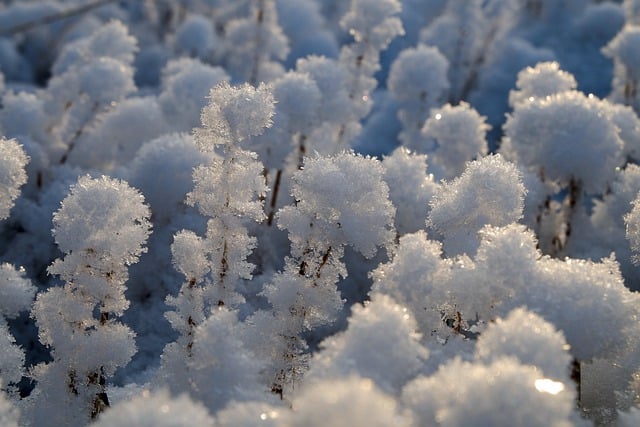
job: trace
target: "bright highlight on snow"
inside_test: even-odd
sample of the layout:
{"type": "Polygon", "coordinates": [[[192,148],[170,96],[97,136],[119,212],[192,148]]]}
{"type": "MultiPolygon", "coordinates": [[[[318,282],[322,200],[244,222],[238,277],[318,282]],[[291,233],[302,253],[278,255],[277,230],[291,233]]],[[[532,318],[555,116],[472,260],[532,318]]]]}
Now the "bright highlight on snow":
{"type": "Polygon", "coordinates": [[[563,391],[565,388],[564,384],[547,378],[542,379],[535,380],[535,387],[539,392],[548,393],[554,395],[556,395],[563,391]]]}

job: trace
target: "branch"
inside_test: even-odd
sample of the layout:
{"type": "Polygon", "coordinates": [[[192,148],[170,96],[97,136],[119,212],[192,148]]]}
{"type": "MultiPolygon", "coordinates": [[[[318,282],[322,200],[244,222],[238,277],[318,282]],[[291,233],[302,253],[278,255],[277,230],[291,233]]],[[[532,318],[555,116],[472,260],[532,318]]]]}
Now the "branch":
{"type": "MultiPolygon", "coordinates": [[[[10,36],[31,30],[40,26],[46,25],[72,17],[83,14],[91,10],[107,4],[118,2],[122,0],[97,0],[93,2],[79,6],[70,8],[66,10],[49,15],[44,16],[32,21],[18,24],[8,28],[0,29],[0,36],[10,36]]],[[[126,1],[132,1],[130,0],[123,0],[126,1]]]]}

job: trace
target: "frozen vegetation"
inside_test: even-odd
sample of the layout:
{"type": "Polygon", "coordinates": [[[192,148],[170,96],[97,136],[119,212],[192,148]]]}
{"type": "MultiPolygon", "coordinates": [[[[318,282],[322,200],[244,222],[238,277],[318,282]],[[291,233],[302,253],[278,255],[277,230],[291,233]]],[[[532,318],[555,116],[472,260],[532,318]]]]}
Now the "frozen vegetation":
{"type": "Polygon", "coordinates": [[[640,0],[582,0],[7,0],[0,2],[0,426],[337,426],[639,426],[640,420],[640,0]]]}

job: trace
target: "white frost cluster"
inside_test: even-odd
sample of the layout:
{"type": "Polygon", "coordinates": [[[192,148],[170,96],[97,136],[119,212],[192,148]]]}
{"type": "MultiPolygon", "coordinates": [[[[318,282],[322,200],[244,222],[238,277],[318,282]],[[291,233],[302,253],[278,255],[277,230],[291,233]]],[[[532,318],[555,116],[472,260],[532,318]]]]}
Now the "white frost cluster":
{"type": "Polygon", "coordinates": [[[319,378],[343,378],[354,374],[374,381],[378,388],[392,394],[398,394],[403,385],[419,373],[430,352],[420,344],[420,334],[416,333],[417,327],[413,314],[409,309],[398,304],[388,295],[376,295],[363,307],[358,305],[354,306],[347,330],[329,338],[321,343],[321,350],[315,354],[310,363],[310,368],[305,381],[313,381],[319,378]]]}
{"type": "Polygon", "coordinates": [[[211,89],[208,105],[203,108],[201,115],[202,127],[195,130],[196,142],[202,151],[211,151],[215,146],[233,143],[234,144],[253,136],[261,134],[272,123],[271,119],[274,111],[274,99],[270,88],[264,84],[260,84],[256,89],[246,83],[237,87],[233,87],[224,82],[211,89]]]}
{"type": "Polygon", "coordinates": [[[470,162],[462,175],[450,182],[444,182],[430,202],[431,208],[428,219],[428,225],[444,235],[447,252],[458,253],[474,251],[477,240],[475,235],[484,225],[505,226],[522,218],[525,190],[521,176],[515,165],[505,160],[499,154],[488,156],[476,161],[470,162]]]}
{"type": "Polygon", "coordinates": [[[318,240],[326,242],[328,246],[335,245],[339,246],[350,245],[367,257],[371,257],[375,254],[377,247],[389,244],[393,238],[392,224],[395,210],[388,198],[389,192],[388,186],[382,179],[384,171],[381,162],[375,159],[348,152],[328,157],[310,157],[306,159],[303,170],[294,174],[292,193],[297,202],[295,206],[286,206],[278,212],[278,227],[288,230],[295,251],[303,250],[306,242],[318,240]]]}
{"type": "Polygon", "coordinates": [[[95,423],[91,424],[92,427],[182,427],[190,425],[205,427],[214,427],[214,421],[203,405],[195,402],[185,394],[173,398],[167,390],[161,390],[153,393],[145,390],[142,394],[131,399],[117,404],[101,415],[95,423]]]}
{"type": "Polygon", "coordinates": [[[627,239],[630,243],[631,247],[634,252],[633,260],[635,264],[640,263],[640,196],[636,196],[632,203],[633,207],[631,211],[624,216],[624,220],[626,225],[626,235],[627,239]]]}
{"type": "Polygon", "coordinates": [[[569,348],[562,333],[557,331],[555,327],[538,315],[523,308],[517,308],[509,313],[508,317],[501,319],[495,319],[480,336],[476,345],[476,357],[486,363],[490,363],[504,356],[516,357],[522,364],[537,366],[545,376],[557,381],[568,382],[569,366],[572,357],[568,353],[569,348]]]}
{"type": "Polygon", "coordinates": [[[440,367],[438,371],[430,377],[419,377],[405,387],[402,399],[406,406],[414,411],[416,418],[416,425],[428,426],[432,425],[476,427],[492,426],[499,427],[522,426],[535,427],[569,427],[573,425],[570,420],[574,397],[569,384],[548,380],[535,366],[521,364],[517,359],[510,357],[502,357],[487,364],[475,362],[465,362],[458,358],[440,367]]]}
{"type": "Polygon", "coordinates": [[[518,104],[504,126],[506,138],[502,143],[501,152],[510,159],[523,165],[533,172],[542,173],[545,178],[556,182],[563,187],[568,186],[570,181],[579,182],[587,193],[602,193],[614,177],[616,168],[622,164],[623,142],[620,138],[617,127],[607,118],[601,100],[573,91],[553,95],[537,101],[518,104]]]}
{"type": "Polygon", "coordinates": [[[437,178],[453,179],[463,172],[466,162],[487,154],[488,150],[486,139],[486,133],[491,127],[485,122],[486,117],[482,116],[466,102],[460,102],[459,105],[453,106],[448,104],[440,108],[431,110],[430,116],[422,128],[422,135],[425,140],[426,150],[417,147],[418,151],[426,151],[430,156],[429,164],[434,174],[437,178]]]}
{"type": "Polygon", "coordinates": [[[403,147],[399,147],[389,155],[383,158],[384,179],[389,188],[389,197],[396,209],[395,227],[399,235],[417,231],[423,228],[427,217],[429,201],[438,189],[438,184],[434,182],[433,175],[427,173],[427,155],[414,153],[403,147]]]}
{"type": "Polygon", "coordinates": [[[533,67],[528,67],[518,73],[516,84],[517,90],[511,90],[509,94],[509,104],[512,108],[519,103],[523,102],[532,101],[536,99],[542,99],[555,94],[574,90],[578,87],[575,78],[571,73],[561,70],[558,62],[543,62],[539,63],[533,67]]]}
{"type": "Polygon", "coordinates": [[[27,175],[25,171],[25,167],[29,161],[29,159],[24,150],[15,140],[2,138],[0,141],[0,220],[7,218],[15,200],[20,194],[20,187],[26,183],[27,179],[27,175]]]}

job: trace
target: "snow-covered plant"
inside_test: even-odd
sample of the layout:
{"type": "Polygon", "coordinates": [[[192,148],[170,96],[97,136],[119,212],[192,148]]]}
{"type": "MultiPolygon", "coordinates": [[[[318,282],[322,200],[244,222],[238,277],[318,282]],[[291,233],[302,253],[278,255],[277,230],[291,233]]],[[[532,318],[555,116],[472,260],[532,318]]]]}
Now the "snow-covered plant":
{"type": "Polygon", "coordinates": [[[404,147],[399,147],[389,155],[383,158],[384,179],[389,188],[389,197],[396,209],[395,228],[399,235],[418,231],[423,228],[428,214],[428,203],[437,190],[438,186],[434,181],[433,175],[427,173],[427,155],[412,153],[404,147]]]}
{"type": "Polygon", "coordinates": [[[378,246],[388,246],[395,235],[392,227],[395,210],[388,198],[388,188],[383,179],[383,167],[378,160],[346,152],[335,156],[323,157],[307,157],[303,169],[294,174],[292,192],[296,205],[283,207],[277,214],[278,228],[287,229],[291,243],[291,256],[287,258],[284,271],[277,274],[262,293],[273,306],[273,314],[264,314],[261,327],[271,332],[262,335],[272,338],[261,345],[263,353],[276,354],[269,372],[272,391],[280,395],[289,394],[305,369],[305,358],[303,354],[307,349],[302,333],[333,322],[342,308],[343,302],[337,289],[338,280],[348,274],[342,259],[347,244],[368,258],[375,256],[378,246]]]}
{"type": "Polygon", "coordinates": [[[577,88],[577,83],[573,75],[561,69],[557,62],[542,62],[537,64],[533,67],[528,67],[518,73],[516,84],[516,89],[510,91],[509,96],[509,104],[513,109],[518,103],[542,99],[552,95],[564,92],[572,91],[577,88]]]}
{"type": "Polygon", "coordinates": [[[640,112],[640,61],[637,54],[640,44],[640,26],[636,25],[627,25],[622,30],[603,50],[604,54],[614,60],[614,78],[612,84],[613,88],[610,98],[615,102],[619,102],[633,107],[636,112],[640,112]]]}
{"type": "Polygon", "coordinates": [[[468,163],[463,174],[452,181],[443,183],[431,200],[428,221],[429,226],[444,236],[445,251],[451,255],[463,253],[473,254],[479,242],[476,234],[484,225],[505,226],[522,218],[525,190],[521,176],[515,165],[505,160],[499,154],[485,157],[479,160],[468,163]]]}
{"type": "Polygon", "coordinates": [[[153,392],[146,390],[132,399],[120,402],[100,415],[96,422],[92,423],[91,427],[174,427],[190,425],[195,425],[205,427],[214,427],[214,420],[203,405],[192,400],[184,394],[173,398],[166,389],[153,392]]]}
{"type": "Polygon", "coordinates": [[[397,0],[352,0],[350,9],[343,17],[339,24],[354,38],[354,42],[343,47],[340,52],[339,63],[348,71],[347,89],[351,106],[351,111],[346,119],[339,128],[337,138],[339,150],[347,148],[350,141],[359,131],[359,121],[368,115],[373,105],[372,94],[377,85],[374,75],[380,68],[380,54],[389,44],[396,37],[404,34],[402,23],[396,15],[401,11],[401,2],[397,0]]]}
{"type": "Polygon", "coordinates": [[[254,86],[261,82],[270,82],[285,72],[282,66],[278,61],[283,61],[287,57],[289,49],[288,40],[278,23],[276,0],[249,0],[250,11],[247,17],[230,21],[225,27],[226,42],[228,43],[228,55],[227,62],[230,73],[236,81],[245,81],[254,86]]]}
{"type": "Polygon", "coordinates": [[[4,395],[4,392],[0,391],[0,424],[7,427],[19,427],[20,413],[19,409],[4,395]]]}
{"type": "Polygon", "coordinates": [[[364,307],[356,305],[350,318],[347,330],[327,339],[320,344],[321,350],[310,360],[310,370],[305,378],[305,382],[315,381],[319,378],[342,378],[355,375],[373,380],[377,387],[390,394],[398,394],[405,383],[416,376],[420,372],[429,353],[427,349],[420,344],[420,334],[416,332],[417,325],[410,310],[398,304],[388,295],[375,295],[364,307]],[[394,342],[393,346],[389,346],[389,342],[394,342]]]}
{"type": "Polygon", "coordinates": [[[141,194],[124,182],[106,177],[95,179],[85,176],[79,179],[54,216],[54,235],[59,248],[67,255],[57,260],[49,268],[49,273],[59,276],[65,283],[64,287],[54,287],[38,295],[32,314],[38,324],[40,341],[52,349],[53,362],[38,366],[32,375],[39,383],[29,399],[31,407],[28,415],[34,425],[84,425],[110,405],[105,384],[118,367],[126,366],[136,350],[133,330],[118,321],[130,304],[124,295],[128,276],[127,267],[138,261],[139,256],[146,251],[144,244],[150,232],[149,211],[141,194]],[[55,410],[64,406],[65,411],[55,410]]]}
{"type": "Polygon", "coordinates": [[[398,119],[403,123],[403,130],[399,135],[400,141],[407,147],[413,150],[420,150],[421,142],[420,132],[431,109],[440,105],[445,101],[449,84],[447,76],[448,66],[448,61],[436,48],[422,45],[416,48],[406,49],[401,52],[392,64],[387,81],[387,85],[392,95],[399,103],[398,119]]]}
{"type": "Polygon", "coordinates": [[[236,289],[242,279],[250,279],[254,265],[246,260],[256,245],[256,239],[248,234],[246,222],[264,220],[263,199],[266,189],[262,165],[257,159],[257,155],[240,147],[252,136],[258,135],[270,124],[274,108],[273,96],[267,86],[261,84],[257,89],[247,84],[237,87],[223,83],[211,89],[210,102],[202,111],[202,127],[195,130],[195,141],[201,151],[207,153],[219,152],[209,163],[198,166],[193,172],[195,187],[187,196],[187,203],[195,206],[208,218],[206,234],[203,238],[190,230],[181,230],[175,235],[172,250],[174,266],[187,278],[177,296],[167,296],[167,304],[175,309],[166,314],[173,328],[180,333],[179,339],[165,348],[158,380],[180,392],[190,391],[195,377],[200,375],[194,351],[195,328],[212,314],[212,308],[226,306],[236,309],[245,299],[236,289]],[[175,369],[179,364],[183,369],[175,369]]]}
{"type": "Polygon", "coordinates": [[[162,91],[158,97],[158,101],[168,121],[174,126],[174,130],[188,132],[200,125],[200,113],[208,102],[206,97],[212,87],[230,79],[224,69],[207,65],[194,58],[178,58],[168,62],[162,71],[162,91]]]}
{"type": "Polygon", "coordinates": [[[2,391],[12,391],[23,375],[25,356],[23,351],[15,342],[15,338],[10,334],[7,319],[17,318],[21,312],[29,310],[33,301],[36,289],[26,277],[23,269],[17,270],[9,264],[0,264],[0,372],[2,380],[2,391]]]}
{"type": "Polygon", "coordinates": [[[632,210],[623,217],[626,225],[626,238],[628,239],[634,254],[632,258],[633,262],[636,264],[640,263],[640,259],[638,254],[640,251],[640,198],[636,197],[632,202],[633,206],[632,210]]]}
{"type": "Polygon", "coordinates": [[[521,363],[516,358],[505,356],[485,364],[481,362],[467,362],[457,358],[444,365],[431,377],[419,377],[407,385],[403,392],[403,403],[415,413],[417,425],[476,426],[510,426],[515,425],[568,427],[572,425],[571,420],[574,396],[567,384],[545,378],[542,372],[534,366],[521,363]]]}
{"type": "Polygon", "coordinates": [[[297,398],[292,402],[293,410],[285,420],[284,425],[295,427],[320,427],[328,424],[343,427],[355,425],[365,425],[373,427],[407,427],[412,425],[412,418],[410,413],[402,408],[393,398],[379,389],[372,380],[353,375],[345,378],[327,381],[321,381],[305,387],[297,398]]]}
{"type": "Polygon", "coordinates": [[[21,146],[13,139],[2,138],[0,141],[0,220],[6,219],[16,199],[20,193],[20,187],[27,182],[27,176],[25,168],[30,159],[26,154],[21,146]]]}
{"type": "Polygon", "coordinates": [[[485,123],[486,117],[482,116],[466,102],[462,102],[455,106],[448,104],[440,108],[431,110],[429,116],[421,130],[422,134],[422,146],[414,147],[417,151],[429,154],[429,165],[436,178],[452,179],[460,175],[464,170],[466,162],[488,154],[488,146],[486,140],[486,133],[491,127],[485,123]]]}
{"type": "Polygon", "coordinates": [[[494,323],[491,323],[478,339],[475,352],[477,359],[490,363],[505,356],[516,357],[522,364],[536,366],[548,378],[568,384],[571,359],[569,352],[570,347],[566,342],[562,333],[556,330],[554,326],[538,315],[522,307],[511,311],[507,317],[496,319],[494,323]]]}
{"type": "Polygon", "coordinates": [[[517,104],[513,114],[509,115],[504,126],[505,134],[500,151],[509,159],[518,163],[529,171],[538,175],[541,181],[557,186],[556,191],[564,190],[558,200],[547,199],[547,209],[541,207],[536,227],[541,236],[541,244],[545,252],[558,254],[566,247],[573,220],[583,214],[585,194],[604,194],[615,177],[616,168],[624,164],[623,153],[624,144],[620,137],[619,128],[608,118],[606,101],[574,91],[568,91],[549,96],[542,99],[517,104]]]}
{"type": "Polygon", "coordinates": [[[424,29],[420,37],[420,43],[436,47],[449,62],[448,77],[450,85],[449,102],[455,104],[462,100],[466,99],[476,83],[479,67],[483,64],[486,46],[490,43],[491,36],[488,24],[482,10],[482,0],[453,0],[447,2],[447,6],[443,13],[424,29]]]}
{"type": "Polygon", "coordinates": [[[57,149],[60,163],[75,159],[74,147],[87,128],[99,114],[107,111],[116,103],[135,90],[132,65],[137,46],[137,40],[128,34],[127,28],[120,21],[112,21],[89,36],[76,41],[67,45],[54,65],[52,70],[54,74],[47,87],[44,108],[50,117],[53,149],[57,149]]]}

